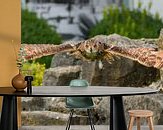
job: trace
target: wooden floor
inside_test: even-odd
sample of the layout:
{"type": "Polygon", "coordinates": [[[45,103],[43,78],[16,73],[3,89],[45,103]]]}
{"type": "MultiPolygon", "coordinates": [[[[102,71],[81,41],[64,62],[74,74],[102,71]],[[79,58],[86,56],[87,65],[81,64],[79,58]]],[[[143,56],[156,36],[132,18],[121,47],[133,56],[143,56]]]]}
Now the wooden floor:
{"type": "MultiPolygon", "coordinates": [[[[65,130],[66,126],[23,126],[18,130],[65,130]]],[[[90,127],[89,126],[77,125],[72,125],[70,130],[90,130],[90,127]]],[[[102,125],[98,125],[94,127],[97,129],[95,130],[109,130],[108,126],[102,125]]],[[[156,125],[158,126],[154,126],[154,130],[163,130],[163,125],[156,125]]],[[[141,130],[149,130],[148,126],[141,126],[141,130]]],[[[135,125],[133,128],[133,130],[137,130],[135,125]]]]}

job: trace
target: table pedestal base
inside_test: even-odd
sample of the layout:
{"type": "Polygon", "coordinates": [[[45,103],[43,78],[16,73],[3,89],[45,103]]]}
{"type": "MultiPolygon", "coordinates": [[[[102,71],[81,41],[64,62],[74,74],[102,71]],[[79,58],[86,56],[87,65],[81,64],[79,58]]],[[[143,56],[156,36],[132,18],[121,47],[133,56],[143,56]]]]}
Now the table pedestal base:
{"type": "Polygon", "coordinates": [[[16,96],[4,96],[3,99],[2,111],[1,118],[0,126],[0,130],[18,130],[17,117],[17,100],[16,96]]]}
{"type": "Polygon", "coordinates": [[[110,101],[110,108],[111,106],[110,111],[110,130],[127,130],[127,127],[124,113],[123,100],[122,96],[111,96],[110,101]]]}

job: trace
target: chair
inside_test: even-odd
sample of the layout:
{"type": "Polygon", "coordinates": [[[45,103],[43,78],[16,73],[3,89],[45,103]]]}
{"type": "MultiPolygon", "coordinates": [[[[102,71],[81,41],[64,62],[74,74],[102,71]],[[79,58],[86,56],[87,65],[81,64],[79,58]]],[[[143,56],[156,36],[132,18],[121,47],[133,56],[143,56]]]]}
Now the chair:
{"type": "MultiPolygon", "coordinates": [[[[66,100],[66,107],[70,109],[70,113],[66,128],[66,130],[69,130],[70,128],[71,123],[74,111],[74,109],[86,109],[87,111],[89,121],[91,128],[91,130],[95,130],[94,124],[93,122],[93,118],[91,110],[94,108],[94,103],[92,99],[92,97],[67,97],[66,100]]],[[[73,81],[72,79],[69,85],[71,87],[88,87],[89,85],[87,81],[82,79],[74,79],[73,81]]]]}
{"type": "Polygon", "coordinates": [[[144,117],[145,119],[146,117],[150,130],[154,130],[153,122],[152,117],[153,119],[153,112],[149,110],[130,110],[129,112],[128,110],[130,117],[130,122],[129,120],[128,130],[132,130],[133,124],[136,117],[137,126],[137,130],[140,130],[140,118],[144,117]]]}

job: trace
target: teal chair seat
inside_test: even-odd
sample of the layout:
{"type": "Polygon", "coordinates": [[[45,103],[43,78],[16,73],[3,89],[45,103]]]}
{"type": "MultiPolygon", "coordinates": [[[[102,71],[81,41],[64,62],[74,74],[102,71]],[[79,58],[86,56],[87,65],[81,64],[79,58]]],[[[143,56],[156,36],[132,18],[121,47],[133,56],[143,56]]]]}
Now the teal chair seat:
{"type": "MultiPolygon", "coordinates": [[[[70,109],[70,114],[68,122],[66,128],[66,130],[69,130],[70,128],[72,117],[73,117],[74,109],[86,109],[88,114],[89,122],[90,122],[91,130],[95,130],[95,129],[92,117],[91,109],[95,108],[94,107],[94,103],[92,97],[67,97],[66,100],[66,107],[70,109]]],[[[71,87],[88,87],[89,85],[89,84],[86,80],[80,79],[74,79],[73,81],[72,79],[69,85],[71,87]]]]}
{"type": "Polygon", "coordinates": [[[68,99],[67,97],[66,106],[68,108],[93,108],[94,106],[94,104],[91,97],[69,97],[68,99]]]}

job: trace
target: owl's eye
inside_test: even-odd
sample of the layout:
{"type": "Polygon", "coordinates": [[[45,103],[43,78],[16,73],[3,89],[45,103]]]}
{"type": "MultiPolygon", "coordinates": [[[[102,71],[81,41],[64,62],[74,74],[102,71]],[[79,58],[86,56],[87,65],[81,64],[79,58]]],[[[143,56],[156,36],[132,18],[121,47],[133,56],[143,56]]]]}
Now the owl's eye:
{"type": "Polygon", "coordinates": [[[93,47],[96,48],[97,46],[95,43],[93,47]]]}
{"type": "Polygon", "coordinates": [[[90,45],[86,44],[85,47],[88,48],[89,46],[90,45]]]}

